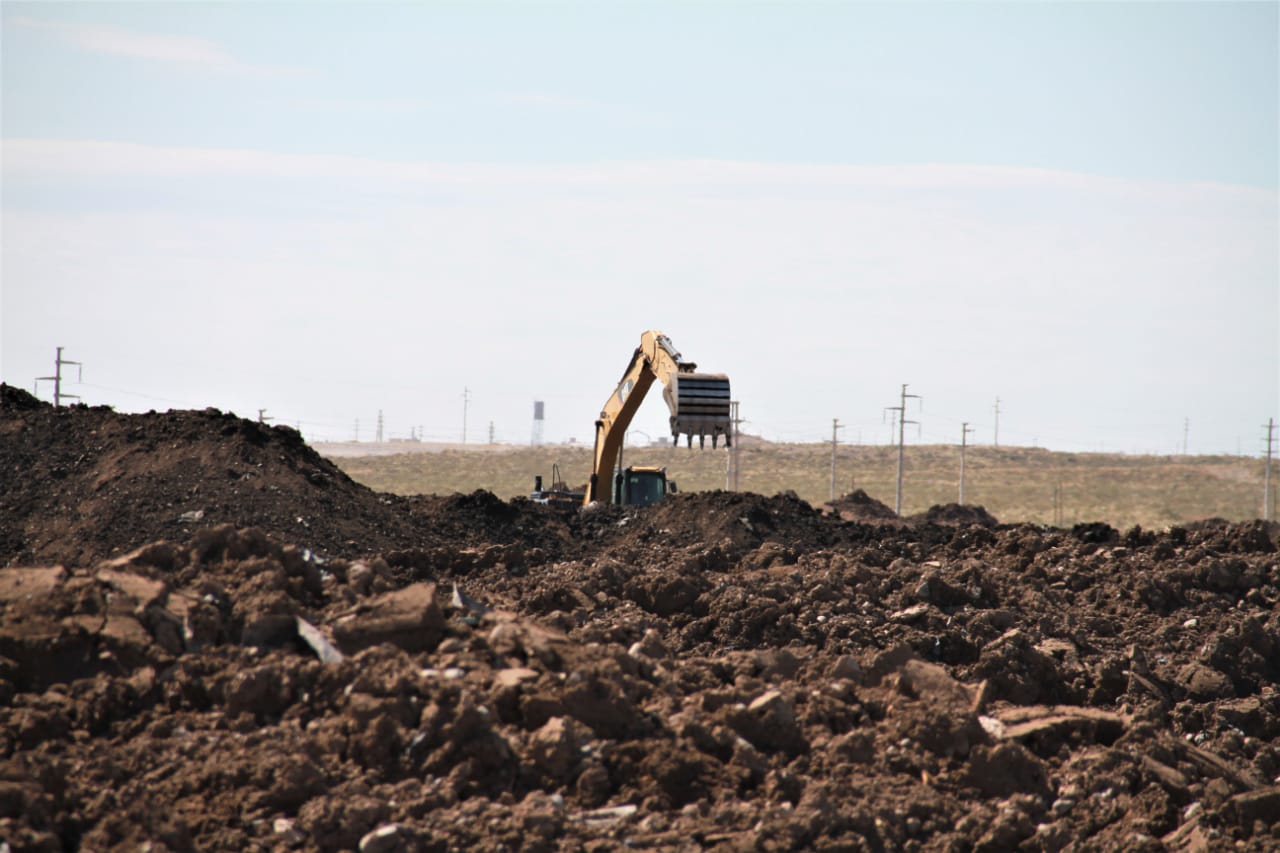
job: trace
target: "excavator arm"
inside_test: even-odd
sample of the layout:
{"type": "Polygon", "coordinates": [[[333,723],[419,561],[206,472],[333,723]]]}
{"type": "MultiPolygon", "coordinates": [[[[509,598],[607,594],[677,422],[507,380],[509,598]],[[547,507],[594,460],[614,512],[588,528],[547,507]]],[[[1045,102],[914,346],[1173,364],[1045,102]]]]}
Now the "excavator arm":
{"type": "Polygon", "coordinates": [[[670,423],[674,442],[684,433],[690,447],[696,434],[702,447],[708,434],[715,448],[721,435],[727,448],[730,442],[730,390],[728,377],[722,374],[696,373],[697,364],[684,360],[666,335],[652,329],[642,334],[641,341],[616,389],[607,400],[596,423],[594,463],[584,503],[605,499],[611,474],[619,456],[626,430],[654,381],[658,379],[664,386],[664,398],[670,411],[670,423]]]}

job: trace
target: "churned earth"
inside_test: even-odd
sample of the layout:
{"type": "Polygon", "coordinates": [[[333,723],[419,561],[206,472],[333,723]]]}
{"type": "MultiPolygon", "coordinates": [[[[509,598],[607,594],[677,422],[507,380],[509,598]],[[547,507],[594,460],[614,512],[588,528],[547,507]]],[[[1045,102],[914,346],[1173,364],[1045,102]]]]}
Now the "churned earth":
{"type": "Polygon", "coordinates": [[[102,408],[54,408],[0,385],[0,850],[602,851],[625,850],[1268,850],[1280,848],[1280,563],[1275,525],[1213,521],[1162,531],[1004,525],[977,507],[939,507],[905,521],[859,492],[818,508],[788,494],[690,493],[640,511],[606,507],[570,515],[489,494],[397,498],[360,487],[287,428],[266,426],[212,410],[124,415],[102,408]]]}

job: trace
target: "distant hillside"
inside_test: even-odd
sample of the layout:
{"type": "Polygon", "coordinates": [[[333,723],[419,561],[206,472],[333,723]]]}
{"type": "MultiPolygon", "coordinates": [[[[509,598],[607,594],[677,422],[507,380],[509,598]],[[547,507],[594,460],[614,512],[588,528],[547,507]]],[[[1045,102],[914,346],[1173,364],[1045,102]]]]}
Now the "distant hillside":
{"type": "MultiPolygon", "coordinates": [[[[1024,447],[968,447],[966,459],[965,502],[982,506],[1001,522],[1028,522],[1059,526],[1100,520],[1122,529],[1136,525],[1156,529],[1212,517],[1236,521],[1262,517],[1263,459],[1238,456],[1145,456],[1099,453],[1063,453],[1024,447]]],[[[590,470],[591,448],[577,446],[491,447],[382,455],[387,447],[370,445],[370,455],[332,457],[350,477],[376,490],[402,494],[445,494],[486,489],[505,499],[530,493],[537,473],[549,482],[555,463],[571,486],[585,483],[590,470]]],[[[789,490],[816,506],[831,496],[831,450],[828,444],[744,444],[740,451],[740,490],[770,495],[789,490]]],[[[911,515],[958,500],[959,447],[926,445],[907,447],[905,458],[903,515],[911,515]]],[[[710,490],[726,488],[727,451],[680,447],[627,448],[625,464],[663,465],[682,490],[710,490]]],[[[860,489],[892,508],[896,501],[896,449],[888,446],[840,446],[836,461],[836,495],[860,489]]],[[[1273,494],[1280,478],[1278,465],[1272,478],[1273,494]]]]}

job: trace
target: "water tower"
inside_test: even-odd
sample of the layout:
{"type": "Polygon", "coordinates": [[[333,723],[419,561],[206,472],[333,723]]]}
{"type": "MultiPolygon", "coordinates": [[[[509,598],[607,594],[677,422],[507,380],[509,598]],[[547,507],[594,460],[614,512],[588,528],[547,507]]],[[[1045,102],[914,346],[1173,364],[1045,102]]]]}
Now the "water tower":
{"type": "Polygon", "coordinates": [[[544,408],[544,401],[534,401],[534,408],[533,423],[531,445],[535,447],[540,446],[543,442],[544,408]]]}

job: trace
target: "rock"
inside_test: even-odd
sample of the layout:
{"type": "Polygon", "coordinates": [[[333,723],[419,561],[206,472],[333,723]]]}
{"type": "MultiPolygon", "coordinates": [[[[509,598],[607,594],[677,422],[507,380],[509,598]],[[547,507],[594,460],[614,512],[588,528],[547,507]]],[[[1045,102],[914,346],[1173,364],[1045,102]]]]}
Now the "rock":
{"type": "Polygon", "coordinates": [[[635,643],[628,649],[628,653],[635,657],[643,657],[656,661],[663,661],[671,658],[671,653],[663,641],[660,633],[651,628],[646,630],[641,640],[635,643]]]}
{"type": "Polygon", "coordinates": [[[278,715],[291,703],[292,697],[285,678],[276,665],[270,664],[237,672],[227,685],[226,702],[228,714],[249,713],[259,717],[278,715]]]}
{"type": "Polygon", "coordinates": [[[444,617],[438,602],[436,584],[423,582],[414,584],[398,591],[384,593],[357,607],[355,611],[341,617],[332,625],[336,645],[346,654],[352,654],[366,648],[383,643],[390,643],[410,652],[431,651],[438,644],[444,630],[444,617]]]}
{"type": "Polygon", "coordinates": [[[897,690],[901,693],[916,700],[920,705],[920,719],[911,718],[909,724],[914,736],[928,749],[942,756],[966,755],[974,745],[985,742],[988,738],[976,714],[977,701],[974,692],[951,677],[942,666],[918,660],[908,660],[898,672],[897,690]]]}
{"type": "Polygon", "coordinates": [[[61,566],[25,568],[27,567],[0,568],[0,605],[46,595],[62,584],[68,576],[66,569],[61,566]]]}
{"type": "Polygon", "coordinates": [[[1047,769],[1042,761],[1018,743],[1004,742],[994,746],[978,745],[970,752],[967,773],[969,782],[979,789],[987,796],[1008,796],[1019,793],[1039,795],[1047,799],[1050,793],[1047,769]]]}
{"type": "Polygon", "coordinates": [[[335,663],[343,659],[344,655],[338,649],[320,630],[301,617],[296,617],[296,630],[298,635],[315,653],[322,663],[335,663]]]}
{"type": "Polygon", "coordinates": [[[1270,824],[1280,818],[1280,784],[1237,794],[1227,801],[1226,807],[1234,816],[1240,826],[1251,827],[1255,821],[1262,821],[1270,824]]]}
{"type": "Polygon", "coordinates": [[[742,737],[755,747],[766,752],[780,751],[795,755],[807,750],[808,746],[797,720],[792,702],[780,690],[769,690],[756,698],[747,706],[731,706],[725,709],[727,723],[742,737]]]}
{"type": "Polygon", "coordinates": [[[560,784],[567,784],[580,763],[582,736],[577,723],[572,718],[554,717],[531,736],[529,746],[529,755],[536,767],[543,773],[560,784]]]}
{"type": "Polygon", "coordinates": [[[358,847],[359,853],[397,853],[407,848],[412,831],[406,826],[396,823],[391,823],[380,826],[362,837],[358,847]]]}
{"type": "Polygon", "coordinates": [[[834,678],[842,678],[857,682],[862,680],[863,670],[861,665],[852,655],[841,655],[833,664],[830,670],[830,676],[834,678]]]}
{"type": "Polygon", "coordinates": [[[1231,681],[1226,675],[1204,664],[1193,662],[1182,668],[1177,674],[1177,682],[1194,698],[1200,700],[1224,699],[1234,697],[1235,691],[1231,681]]]}

